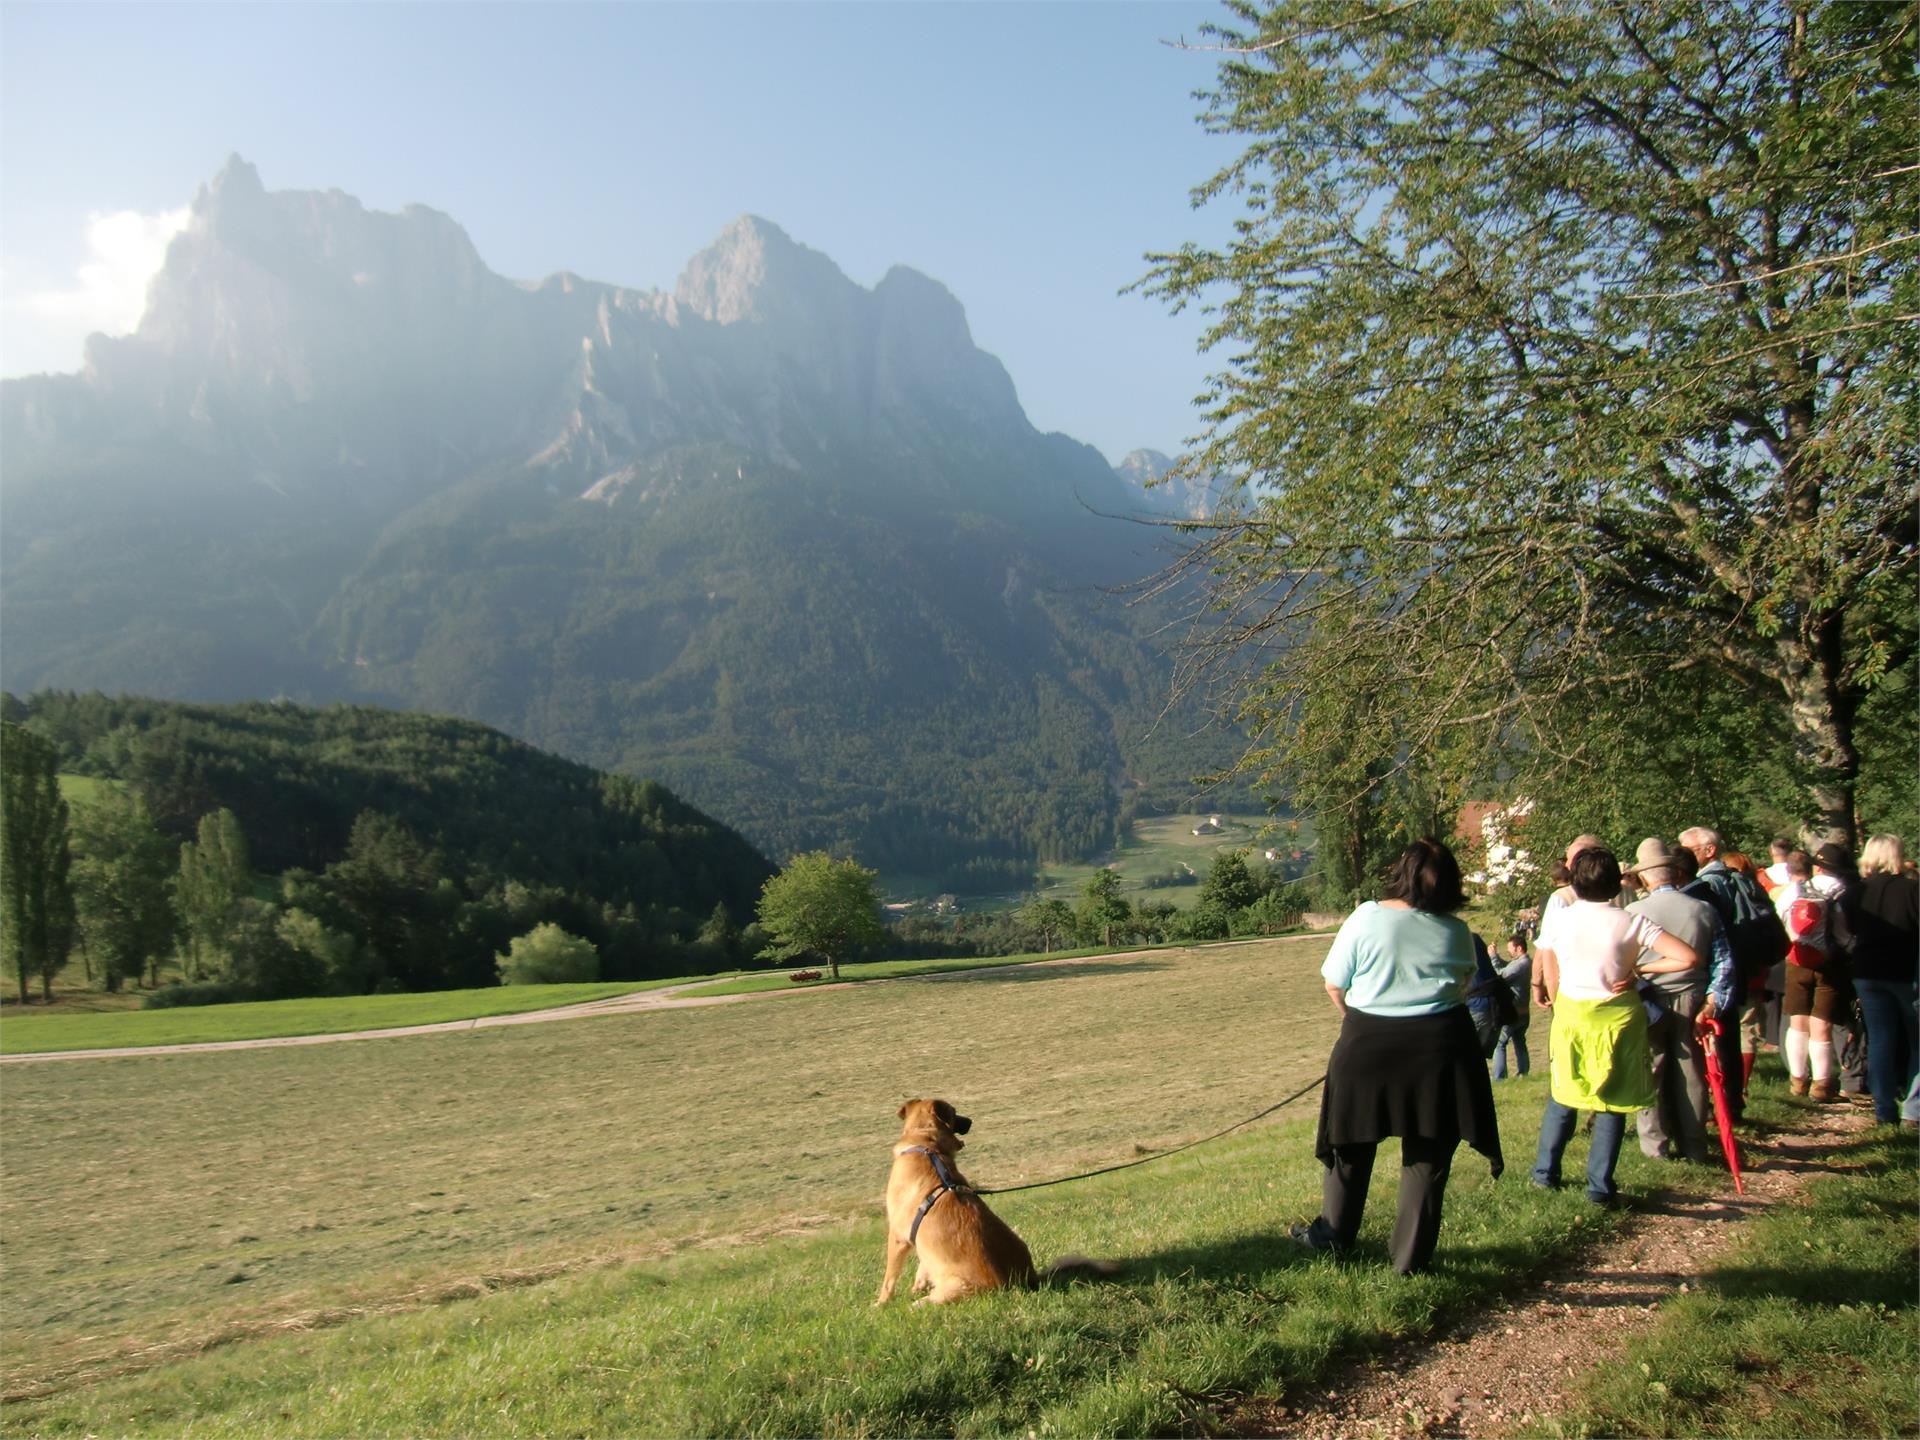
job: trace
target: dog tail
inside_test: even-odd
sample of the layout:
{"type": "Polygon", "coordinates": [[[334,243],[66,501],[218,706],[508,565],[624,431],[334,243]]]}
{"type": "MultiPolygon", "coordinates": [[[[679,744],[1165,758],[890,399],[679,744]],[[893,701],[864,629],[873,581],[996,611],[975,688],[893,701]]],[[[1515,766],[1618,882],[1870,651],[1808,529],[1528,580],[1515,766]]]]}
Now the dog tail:
{"type": "Polygon", "coordinates": [[[1105,1278],[1117,1276],[1122,1273],[1122,1266],[1114,1261],[1074,1255],[1060,1258],[1039,1272],[1043,1280],[1071,1274],[1081,1274],[1105,1278]]]}

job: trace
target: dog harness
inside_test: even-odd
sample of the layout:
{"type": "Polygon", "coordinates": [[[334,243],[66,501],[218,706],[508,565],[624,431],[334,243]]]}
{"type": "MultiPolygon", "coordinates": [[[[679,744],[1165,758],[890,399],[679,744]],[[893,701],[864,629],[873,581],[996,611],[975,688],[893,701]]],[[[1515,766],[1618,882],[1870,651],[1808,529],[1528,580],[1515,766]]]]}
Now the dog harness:
{"type": "Polygon", "coordinates": [[[961,1193],[971,1193],[968,1188],[960,1184],[948,1166],[942,1153],[929,1147],[908,1147],[898,1153],[918,1153],[928,1156],[940,1183],[923,1199],[910,1225],[909,1236],[910,1245],[916,1243],[918,1230],[923,1220],[940,1197],[950,1191],[961,1193]]]}

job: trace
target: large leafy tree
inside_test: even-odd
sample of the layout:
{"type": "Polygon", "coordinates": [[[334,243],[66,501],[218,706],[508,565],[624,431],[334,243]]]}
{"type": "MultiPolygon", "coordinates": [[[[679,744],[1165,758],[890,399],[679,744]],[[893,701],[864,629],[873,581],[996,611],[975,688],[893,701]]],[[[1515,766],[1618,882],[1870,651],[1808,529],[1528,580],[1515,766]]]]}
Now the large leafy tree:
{"type": "Polygon", "coordinates": [[[1420,769],[1534,785],[1607,772],[1624,729],[1687,744],[1689,695],[1742,704],[1793,759],[1802,819],[1834,838],[1853,837],[1861,706],[1914,662],[1916,281],[1913,5],[1720,0],[1542,5],[1506,0],[1293,0],[1269,9],[1235,1],[1206,123],[1248,143],[1198,198],[1240,207],[1231,242],[1156,256],[1148,284],[1173,302],[1211,307],[1209,343],[1227,358],[1209,391],[1209,430],[1186,463],[1239,487],[1185,562],[1207,580],[1216,613],[1193,664],[1227,679],[1260,740],[1247,763],[1279,784],[1320,775],[1358,794],[1420,769]]]}
{"type": "Polygon", "coordinates": [[[30,978],[39,976],[45,998],[51,1000],[51,978],[67,961],[74,925],[74,909],[69,881],[68,806],[58,786],[58,753],[45,740],[10,722],[0,729],[0,951],[5,970],[16,977],[22,1002],[27,1001],[30,978]]]}
{"type": "Polygon", "coordinates": [[[187,980],[192,981],[228,961],[232,936],[241,903],[250,891],[251,871],[247,842],[237,815],[223,807],[200,818],[196,840],[180,845],[178,867],[172,883],[174,905],[183,933],[187,980]]]}
{"type": "Polygon", "coordinates": [[[886,932],[879,916],[879,896],[875,887],[876,873],[850,858],[836,861],[824,850],[797,855],[786,868],[765,883],[758,908],[758,920],[774,939],[763,953],[777,961],[815,955],[827,961],[834,979],[838,979],[841,960],[884,941],[886,932]]]}
{"type": "Polygon", "coordinates": [[[176,922],[169,900],[169,887],[176,849],[154,825],[145,800],[128,788],[112,785],[74,814],[72,883],[80,933],[90,955],[99,966],[105,989],[116,992],[123,982],[149,971],[149,983],[157,983],[159,963],[172,947],[176,922]]]}

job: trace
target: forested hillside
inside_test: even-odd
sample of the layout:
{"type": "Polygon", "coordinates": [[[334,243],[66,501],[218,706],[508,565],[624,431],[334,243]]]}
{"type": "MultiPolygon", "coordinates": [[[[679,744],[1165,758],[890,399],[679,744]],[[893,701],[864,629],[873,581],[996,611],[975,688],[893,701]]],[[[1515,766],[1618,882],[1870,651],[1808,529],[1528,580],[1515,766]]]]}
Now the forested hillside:
{"type": "MultiPolygon", "coordinates": [[[[597,946],[602,978],[621,979],[727,966],[739,959],[737,940],[773,867],[746,841],[655,783],[608,775],[536,750],[477,723],[358,707],[253,703],[219,706],[48,692],[22,699],[4,697],[5,718],[54,744],[64,771],[119,781],[114,791],[140,807],[116,823],[159,832],[163,861],[220,810],[236,818],[254,872],[272,878],[265,914],[230,913],[215,948],[232,964],[214,975],[251,994],[493,984],[495,958],[513,938],[542,923],[556,923],[597,946]],[[338,941],[289,946],[285,915],[292,910],[309,916],[338,941]]],[[[87,864],[85,815],[77,815],[75,840],[87,864]]]]}

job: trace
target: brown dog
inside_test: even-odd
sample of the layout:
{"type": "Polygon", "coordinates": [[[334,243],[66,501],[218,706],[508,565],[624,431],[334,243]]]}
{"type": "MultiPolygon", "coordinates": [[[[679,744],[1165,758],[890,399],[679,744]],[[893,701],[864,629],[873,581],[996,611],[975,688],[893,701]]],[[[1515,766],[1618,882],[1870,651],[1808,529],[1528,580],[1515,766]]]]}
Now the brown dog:
{"type": "MultiPolygon", "coordinates": [[[[874,1305],[884,1305],[892,1296],[909,1250],[918,1252],[918,1268],[912,1292],[928,1292],[915,1304],[941,1304],[1008,1285],[1029,1286],[1040,1277],[1026,1244],[975,1193],[953,1161],[972,1122],[944,1100],[911,1099],[898,1110],[904,1126],[894,1149],[886,1195],[888,1230],[885,1276],[874,1305]]],[[[1118,1267],[1073,1256],[1047,1268],[1047,1276],[1078,1268],[1111,1275],[1118,1267]]]]}

